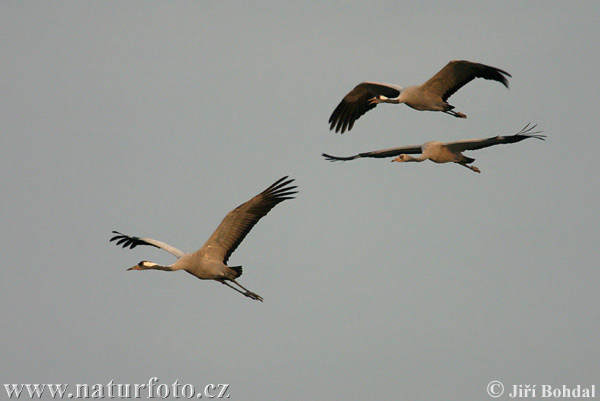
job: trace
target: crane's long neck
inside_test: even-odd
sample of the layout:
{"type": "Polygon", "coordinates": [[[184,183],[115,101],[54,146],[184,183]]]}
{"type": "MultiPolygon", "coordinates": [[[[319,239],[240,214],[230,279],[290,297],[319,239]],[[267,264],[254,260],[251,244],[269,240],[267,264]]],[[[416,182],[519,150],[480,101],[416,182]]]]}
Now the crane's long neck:
{"type": "Polygon", "coordinates": [[[400,99],[400,96],[396,98],[388,98],[384,96],[380,96],[379,100],[380,100],[381,103],[388,103],[395,104],[404,103],[404,100],[400,99]]]}
{"type": "Polygon", "coordinates": [[[397,98],[393,99],[393,103],[400,104],[406,104],[413,108],[412,104],[416,101],[416,100],[422,96],[422,94],[418,87],[419,86],[411,86],[401,89],[400,93],[397,98]]]}
{"type": "Polygon", "coordinates": [[[160,265],[153,262],[146,261],[142,261],[137,265],[132,267],[127,270],[155,270],[170,271],[174,271],[173,265],[160,265]]]}
{"type": "Polygon", "coordinates": [[[422,154],[419,156],[415,158],[415,157],[405,154],[403,156],[401,161],[406,162],[422,162],[428,159],[427,157],[426,157],[422,154]]]}

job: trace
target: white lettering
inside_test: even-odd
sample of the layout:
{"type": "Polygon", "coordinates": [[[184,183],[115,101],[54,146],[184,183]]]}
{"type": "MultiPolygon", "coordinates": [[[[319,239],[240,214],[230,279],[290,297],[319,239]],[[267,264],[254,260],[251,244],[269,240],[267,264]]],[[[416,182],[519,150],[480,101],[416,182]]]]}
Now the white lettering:
{"type": "Polygon", "coordinates": [[[108,392],[108,397],[112,399],[113,398],[114,398],[113,392],[114,384],[112,378],[111,380],[107,385],[108,389],[107,394],[108,392]]]}
{"type": "Polygon", "coordinates": [[[210,391],[209,393],[209,387],[211,390],[215,390],[216,388],[217,387],[213,384],[209,384],[205,386],[204,393],[208,398],[215,398],[215,394],[214,396],[210,391]]]}
{"type": "Polygon", "coordinates": [[[53,384],[48,384],[48,388],[50,392],[52,399],[53,399],[57,398],[62,399],[64,394],[66,391],[68,385],[64,384],[57,384],[51,385],[53,384]]]}
{"type": "Polygon", "coordinates": [[[93,390],[91,397],[94,398],[104,398],[104,386],[101,384],[94,384],[92,387],[92,392],[93,390]]]}
{"type": "Polygon", "coordinates": [[[130,398],[130,384],[117,384],[117,390],[119,399],[120,398],[130,398]],[[122,390],[124,389],[125,391],[122,390]]]}
{"type": "Polygon", "coordinates": [[[145,388],[148,386],[145,384],[134,384],[134,398],[141,398],[140,393],[139,395],[140,390],[145,388]]]}
{"type": "Polygon", "coordinates": [[[194,396],[194,390],[193,386],[189,384],[186,384],[182,386],[182,395],[187,398],[190,399],[194,396]]]}
{"type": "Polygon", "coordinates": [[[161,384],[157,386],[157,393],[160,398],[165,399],[168,397],[170,392],[168,387],[166,384],[162,383],[161,384]]]}
{"type": "Polygon", "coordinates": [[[148,390],[149,388],[149,393],[148,398],[155,398],[154,395],[153,391],[154,389],[154,385],[158,380],[158,378],[156,377],[152,377],[149,381],[148,390]]]}
{"type": "Polygon", "coordinates": [[[37,394],[37,398],[41,398],[41,396],[45,388],[45,384],[40,385],[38,384],[24,384],[25,388],[26,386],[29,393],[31,399],[35,395],[33,394],[37,394]]]}
{"type": "Polygon", "coordinates": [[[86,384],[77,384],[76,387],[76,391],[77,395],[76,398],[89,398],[89,386],[86,384]]]}
{"type": "Polygon", "coordinates": [[[219,393],[217,397],[220,398],[229,398],[229,395],[226,395],[227,390],[229,386],[229,384],[220,384],[217,386],[221,387],[221,391],[219,393]]]}
{"type": "Polygon", "coordinates": [[[19,398],[23,387],[17,384],[4,384],[4,386],[9,397],[10,398],[12,398],[13,393],[17,398],[19,398]]]}
{"type": "Polygon", "coordinates": [[[178,389],[179,385],[179,383],[178,379],[176,379],[172,386],[173,396],[173,397],[177,399],[180,398],[178,389]]]}
{"type": "Polygon", "coordinates": [[[551,391],[552,389],[550,385],[542,385],[542,398],[552,397],[552,393],[551,391]]]}

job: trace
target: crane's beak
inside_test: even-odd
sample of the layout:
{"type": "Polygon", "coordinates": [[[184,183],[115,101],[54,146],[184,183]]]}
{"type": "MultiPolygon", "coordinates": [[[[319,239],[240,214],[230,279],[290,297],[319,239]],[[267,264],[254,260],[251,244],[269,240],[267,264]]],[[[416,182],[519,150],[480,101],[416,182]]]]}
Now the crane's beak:
{"type": "Polygon", "coordinates": [[[399,157],[396,158],[391,160],[391,162],[398,162],[399,161],[399,157]]]}
{"type": "Polygon", "coordinates": [[[127,271],[134,270],[142,270],[139,265],[136,265],[132,267],[128,269],[127,270],[127,271]]]}

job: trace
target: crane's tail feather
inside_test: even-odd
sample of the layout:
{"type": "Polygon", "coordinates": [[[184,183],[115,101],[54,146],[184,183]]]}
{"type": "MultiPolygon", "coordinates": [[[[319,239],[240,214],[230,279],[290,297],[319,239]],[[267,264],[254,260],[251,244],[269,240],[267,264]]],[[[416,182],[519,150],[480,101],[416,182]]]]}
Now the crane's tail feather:
{"type": "Polygon", "coordinates": [[[242,266],[230,266],[228,267],[236,273],[235,279],[241,276],[243,271],[242,266]]]}

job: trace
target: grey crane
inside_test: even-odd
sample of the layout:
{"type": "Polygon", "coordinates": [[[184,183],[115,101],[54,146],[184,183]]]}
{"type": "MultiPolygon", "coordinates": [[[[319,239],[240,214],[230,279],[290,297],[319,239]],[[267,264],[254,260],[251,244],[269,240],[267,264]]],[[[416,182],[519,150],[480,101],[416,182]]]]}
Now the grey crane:
{"type": "Polygon", "coordinates": [[[186,253],[163,242],[152,239],[125,235],[117,231],[112,231],[116,235],[109,239],[124,247],[132,249],[139,245],[150,245],[164,250],[179,258],[176,262],[167,266],[147,261],[142,261],[127,270],[154,270],[171,271],[184,270],[200,279],[207,280],[215,280],[254,300],[263,301],[262,297],[239,284],[236,280],[242,273],[242,266],[228,266],[227,263],[229,258],[257,222],[268,213],[271,209],[284,200],[291,199],[297,191],[293,191],[297,186],[288,185],[294,181],[286,176],[278,180],[258,195],[229,212],[207,242],[198,250],[192,253],[186,253]],[[230,282],[237,285],[241,290],[233,286],[230,282]]]}
{"type": "Polygon", "coordinates": [[[476,150],[500,144],[516,143],[529,138],[533,138],[544,140],[545,135],[538,135],[543,131],[533,131],[537,125],[530,126],[528,123],[524,128],[520,130],[517,134],[509,136],[498,136],[482,139],[477,139],[463,140],[445,143],[436,141],[428,142],[419,146],[408,146],[361,153],[353,156],[343,157],[334,156],[323,153],[322,156],[331,161],[346,161],[361,158],[385,158],[397,156],[392,162],[421,162],[425,160],[430,160],[436,163],[444,163],[453,162],[459,164],[468,168],[475,172],[480,173],[478,168],[470,164],[476,160],[465,156],[461,152],[468,150],[476,150]],[[408,154],[422,154],[418,157],[414,158],[408,154]]]}
{"type": "Polygon", "coordinates": [[[380,103],[389,103],[398,104],[403,103],[414,109],[422,111],[441,111],[459,118],[466,118],[465,114],[453,111],[454,107],[446,100],[462,87],[475,78],[482,78],[500,82],[508,89],[508,81],[506,77],[512,77],[509,73],[500,69],[482,64],[463,60],[455,60],[450,62],[426,82],[422,85],[403,88],[397,85],[373,82],[363,82],[358,85],[345,96],[333,112],[329,118],[330,130],[335,128],[335,132],[343,133],[352,129],[356,120],[380,103]]]}

